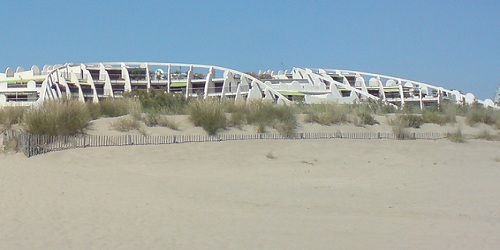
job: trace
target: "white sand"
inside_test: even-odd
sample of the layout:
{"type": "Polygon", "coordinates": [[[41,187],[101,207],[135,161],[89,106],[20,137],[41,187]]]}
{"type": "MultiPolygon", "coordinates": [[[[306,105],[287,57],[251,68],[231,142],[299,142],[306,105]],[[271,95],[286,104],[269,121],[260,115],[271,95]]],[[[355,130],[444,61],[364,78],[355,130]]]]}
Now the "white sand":
{"type": "MultiPolygon", "coordinates": [[[[151,146],[110,147],[68,150],[27,158],[20,154],[0,154],[0,249],[369,249],[497,249],[500,243],[500,142],[472,140],[461,145],[444,140],[430,141],[358,140],[334,139],[329,140],[240,141],[151,146]]],[[[95,128],[94,133],[107,133],[103,124],[101,128],[95,128]]],[[[181,133],[199,129],[186,127],[181,133]]],[[[334,130],[338,128],[313,128],[334,130]]]]}

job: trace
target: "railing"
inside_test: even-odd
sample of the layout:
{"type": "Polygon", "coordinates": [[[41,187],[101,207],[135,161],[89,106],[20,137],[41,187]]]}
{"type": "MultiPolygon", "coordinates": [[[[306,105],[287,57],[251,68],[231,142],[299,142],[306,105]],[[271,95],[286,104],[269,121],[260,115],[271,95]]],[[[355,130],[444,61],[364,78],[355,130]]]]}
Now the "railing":
{"type": "MultiPolygon", "coordinates": [[[[115,146],[138,145],[151,145],[174,144],[197,142],[213,142],[243,140],[282,140],[287,139],[291,140],[310,139],[380,139],[403,140],[432,140],[443,139],[447,137],[446,133],[405,133],[401,134],[372,132],[340,132],[340,131],[329,133],[297,133],[286,135],[275,133],[245,134],[196,135],[168,135],[164,136],[150,135],[122,135],[116,136],[94,135],[56,136],[50,136],[30,134],[13,131],[5,131],[4,136],[6,141],[17,141],[17,148],[28,157],[50,152],[76,148],[115,146]]],[[[475,137],[472,135],[464,135],[468,139],[475,137]]]]}

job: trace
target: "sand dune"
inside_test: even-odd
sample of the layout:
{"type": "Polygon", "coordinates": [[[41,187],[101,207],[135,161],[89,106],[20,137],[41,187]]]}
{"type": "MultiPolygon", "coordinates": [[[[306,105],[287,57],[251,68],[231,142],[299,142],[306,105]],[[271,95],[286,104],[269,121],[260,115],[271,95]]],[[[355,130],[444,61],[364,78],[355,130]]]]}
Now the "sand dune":
{"type": "MultiPolygon", "coordinates": [[[[500,142],[471,140],[464,144],[453,143],[447,140],[427,141],[360,140],[336,139],[330,140],[237,141],[154,146],[139,146],[75,149],[26,158],[21,154],[0,154],[0,249],[228,249],[437,249],[496,249],[500,244],[500,142]]],[[[109,133],[106,118],[95,122],[93,133],[109,133]]],[[[169,133],[203,132],[186,124],[181,130],[169,133]]],[[[325,126],[302,125],[304,130],[339,129],[325,126]]],[[[154,128],[149,131],[166,133],[166,128],[154,128]]],[[[251,132],[253,128],[245,127],[240,133],[251,132]]],[[[480,128],[466,128],[474,131],[480,128]]]]}

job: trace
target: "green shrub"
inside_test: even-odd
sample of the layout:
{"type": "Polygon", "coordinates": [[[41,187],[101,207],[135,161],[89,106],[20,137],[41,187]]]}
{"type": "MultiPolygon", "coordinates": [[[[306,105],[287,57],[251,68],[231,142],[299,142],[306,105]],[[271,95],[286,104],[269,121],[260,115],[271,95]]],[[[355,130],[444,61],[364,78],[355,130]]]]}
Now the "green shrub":
{"type": "Polygon", "coordinates": [[[41,107],[28,110],[24,113],[23,122],[26,132],[34,134],[40,134],[52,136],[59,135],[68,135],[83,134],[89,128],[91,119],[89,112],[84,103],[74,100],[58,100],[56,101],[49,101],[44,103],[41,107]]]}
{"type": "Polygon", "coordinates": [[[190,119],[196,127],[200,126],[210,135],[216,134],[218,130],[226,127],[226,118],[224,110],[223,104],[220,100],[216,99],[208,99],[204,100],[200,99],[197,99],[190,101],[188,110],[190,119]]]}

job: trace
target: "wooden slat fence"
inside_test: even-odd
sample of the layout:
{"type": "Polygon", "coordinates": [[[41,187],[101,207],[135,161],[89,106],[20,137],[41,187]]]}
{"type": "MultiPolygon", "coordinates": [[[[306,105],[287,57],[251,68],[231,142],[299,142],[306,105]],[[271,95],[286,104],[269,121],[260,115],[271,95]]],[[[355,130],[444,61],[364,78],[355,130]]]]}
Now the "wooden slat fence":
{"type": "MultiPolygon", "coordinates": [[[[296,139],[363,139],[361,140],[374,139],[409,140],[433,140],[446,138],[446,133],[408,133],[402,134],[371,132],[340,132],[340,131],[328,133],[297,133],[288,135],[284,135],[277,133],[243,134],[199,135],[168,135],[164,136],[152,135],[122,135],[116,136],[94,135],[58,136],[50,136],[30,134],[8,130],[3,133],[6,140],[16,140],[18,148],[28,157],[54,151],[77,148],[115,146],[138,145],[150,145],[173,144],[197,142],[212,142],[242,140],[280,140],[287,139],[291,140],[296,139]]],[[[475,136],[463,134],[465,138],[472,138],[475,136]]]]}

